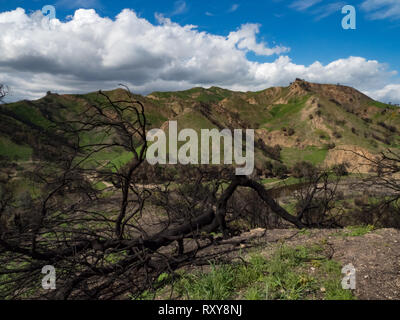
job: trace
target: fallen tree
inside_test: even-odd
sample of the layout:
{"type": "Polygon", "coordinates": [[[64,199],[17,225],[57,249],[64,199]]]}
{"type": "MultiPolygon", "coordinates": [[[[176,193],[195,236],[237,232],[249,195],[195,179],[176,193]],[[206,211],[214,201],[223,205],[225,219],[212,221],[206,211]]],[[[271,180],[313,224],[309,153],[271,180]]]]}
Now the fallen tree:
{"type": "MultiPolygon", "coordinates": [[[[263,202],[276,216],[298,228],[313,226],[304,219],[307,208],[297,215],[291,214],[276,201],[261,183],[249,177],[233,175],[233,169],[225,168],[180,167],[180,174],[186,175],[177,186],[172,184],[180,179],[174,174],[162,184],[154,185],[142,183],[148,174],[144,165],[147,146],[146,133],[148,124],[143,103],[127,91],[127,99],[114,100],[104,93],[99,91],[99,99],[103,99],[104,103],[91,105],[75,119],[54,123],[53,130],[68,139],[69,144],[60,147],[58,159],[38,162],[36,168],[24,174],[35,186],[35,197],[28,193],[20,196],[8,179],[0,180],[0,297],[8,299],[23,298],[78,299],[111,299],[127,293],[137,298],[144,290],[152,287],[160,273],[174,270],[195,257],[197,252],[209,244],[199,240],[212,238],[211,233],[219,229],[225,239],[231,235],[227,219],[230,203],[237,190],[245,188],[254,191],[263,202]],[[46,291],[41,288],[42,268],[47,265],[54,266],[57,272],[57,291],[46,291]],[[101,160],[104,152],[130,154],[130,160],[122,166],[101,160]],[[156,215],[156,224],[146,221],[155,211],[164,213],[156,215]],[[194,241],[195,247],[185,248],[186,240],[194,241]]],[[[308,199],[310,204],[315,194],[311,192],[308,199]]],[[[326,175],[322,175],[316,181],[315,187],[326,175]]]]}

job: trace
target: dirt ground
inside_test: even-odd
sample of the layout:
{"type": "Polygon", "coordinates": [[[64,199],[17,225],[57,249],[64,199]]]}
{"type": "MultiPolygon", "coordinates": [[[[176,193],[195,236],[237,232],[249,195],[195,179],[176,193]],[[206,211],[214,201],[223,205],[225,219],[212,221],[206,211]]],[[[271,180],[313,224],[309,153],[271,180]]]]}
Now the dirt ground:
{"type": "Polygon", "coordinates": [[[217,255],[229,260],[234,259],[246,252],[250,252],[256,248],[266,255],[275,250],[278,245],[284,244],[290,246],[304,246],[316,244],[323,244],[330,250],[330,256],[344,266],[351,263],[356,268],[356,288],[352,293],[360,300],[395,300],[400,299],[400,230],[392,229],[379,229],[360,236],[351,236],[341,229],[299,231],[294,229],[280,229],[274,230],[256,229],[236,237],[226,240],[219,240],[217,245],[211,246],[200,254],[206,259],[212,255],[217,255]]]}

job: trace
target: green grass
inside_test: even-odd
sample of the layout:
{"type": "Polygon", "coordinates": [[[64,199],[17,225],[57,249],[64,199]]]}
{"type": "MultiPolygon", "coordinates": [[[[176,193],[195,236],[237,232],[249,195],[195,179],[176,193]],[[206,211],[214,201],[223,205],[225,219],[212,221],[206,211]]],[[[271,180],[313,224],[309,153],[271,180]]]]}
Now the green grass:
{"type": "Polygon", "coordinates": [[[331,299],[354,299],[352,293],[341,288],[341,267],[338,262],[327,259],[323,254],[322,246],[315,245],[310,247],[301,246],[293,248],[285,246],[279,247],[269,259],[259,253],[252,254],[247,259],[246,263],[227,264],[219,265],[211,264],[209,272],[180,273],[180,277],[174,281],[168,276],[164,274],[161,280],[170,284],[151,295],[148,290],[140,299],[147,299],[160,298],[172,289],[174,297],[178,299],[201,300],[225,300],[229,299],[268,300],[331,299]],[[310,272],[312,266],[315,273],[310,272]]]}
{"type": "Polygon", "coordinates": [[[296,211],[296,202],[290,202],[289,204],[285,204],[281,206],[288,212],[293,215],[295,215],[296,211]]]}
{"type": "Polygon", "coordinates": [[[48,128],[52,123],[43,116],[39,111],[39,110],[32,106],[28,105],[23,101],[21,102],[15,103],[8,105],[9,110],[22,120],[28,123],[31,123],[37,126],[44,128],[48,128]]]}
{"type": "Polygon", "coordinates": [[[328,148],[319,148],[315,146],[309,146],[303,150],[292,148],[286,148],[288,147],[283,148],[281,154],[283,162],[288,165],[292,165],[296,163],[296,162],[305,161],[311,162],[314,165],[322,164],[324,161],[328,153],[328,148]]]}
{"type": "Polygon", "coordinates": [[[112,160],[112,163],[118,167],[118,168],[124,165],[130,161],[134,156],[132,152],[123,152],[121,155],[116,158],[112,160]]]}
{"type": "MultiPolygon", "coordinates": [[[[42,290],[41,282],[44,275],[39,272],[33,274],[31,274],[29,281],[30,285],[25,287],[20,288],[18,293],[21,299],[29,299],[36,294],[42,290]]],[[[22,276],[18,273],[12,273],[8,274],[0,274],[0,286],[1,300],[15,300],[15,297],[11,296],[4,296],[3,293],[6,292],[13,292],[13,287],[15,290],[15,281],[19,279],[22,276]]],[[[7,270],[11,270],[28,268],[31,265],[21,257],[17,257],[14,259],[12,259],[4,265],[2,265],[2,271],[7,270]]],[[[2,255],[1,260],[3,261],[5,260],[2,255]]]]}
{"type": "Polygon", "coordinates": [[[307,161],[308,161],[315,165],[322,163],[325,159],[327,155],[328,151],[327,149],[321,149],[314,147],[310,147],[305,150],[310,151],[310,153],[306,153],[304,156],[304,160],[307,161]]]}
{"type": "Polygon", "coordinates": [[[315,135],[317,135],[319,139],[325,140],[329,140],[330,136],[326,131],[319,129],[318,129],[314,131],[315,135]]]}
{"type": "Polygon", "coordinates": [[[396,106],[390,105],[377,101],[372,101],[368,104],[379,108],[396,109],[396,106]]]}
{"type": "Polygon", "coordinates": [[[299,99],[295,99],[291,100],[288,104],[284,104],[276,105],[270,110],[271,115],[273,116],[274,120],[288,118],[288,117],[293,115],[300,111],[305,105],[305,103],[309,97],[307,96],[306,96],[299,99]]]}
{"type": "Polygon", "coordinates": [[[375,227],[372,225],[363,225],[359,226],[350,226],[346,227],[343,231],[336,234],[337,236],[348,237],[359,236],[363,236],[375,230],[375,227]]]}
{"type": "Polygon", "coordinates": [[[22,145],[19,145],[13,142],[9,139],[5,137],[0,137],[0,155],[9,158],[10,160],[14,160],[27,161],[31,158],[33,151],[30,147],[22,145]]]}
{"type": "Polygon", "coordinates": [[[169,120],[161,114],[157,114],[153,113],[151,114],[146,114],[146,118],[147,122],[151,125],[149,126],[153,128],[159,127],[165,122],[169,120]]]}
{"type": "Polygon", "coordinates": [[[188,90],[183,91],[171,92],[154,92],[150,95],[163,99],[172,99],[193,100],[208,103],[213,103],[218,102],[231,95],[232,95],[232,92],[228,90],[216,87],[212,87],[208,89],[205,89],[200,87],[196,87],[188,90]]]}

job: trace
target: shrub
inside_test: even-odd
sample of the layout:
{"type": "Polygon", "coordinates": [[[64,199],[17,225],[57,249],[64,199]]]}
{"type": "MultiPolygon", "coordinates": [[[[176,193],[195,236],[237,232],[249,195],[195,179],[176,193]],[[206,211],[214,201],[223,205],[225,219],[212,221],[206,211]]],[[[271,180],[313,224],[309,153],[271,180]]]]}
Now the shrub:
{"type": "Polygon", "coordinates": [[[347,176],[348,174],[348,172],[347,167],[348,169],[348,164],[346,163],[340,163],[342,164],[338,164],[332,167],[332,171],[334,172],[336,176],[347,176]]]}
{"type": "Polygon", "coordinates": [[[342,134],[336,131],[333,133],[333,134],[335,138],[340,139],[342,138],[342,134]]]}
{"type": "Polygon", "coordinates": [[[393,133],[397,132],[397,128],[393,126],[389,125],[388,125],[385,123],[381,121],[380,122],[376,123],[380,126],[392,132],[393,133]]]}
{"type": "Polygon", "coordinates": [[[389,139],[385,138],[383,138],[373,133],[372,132],[372,137],[376,140],[386,144],[389,145],[391,145],[391,141],[389,139]]]}
{"type": "Polygon", "coordinates": [[[273,175],[282,179],[286,177],[288,173],[288,169],[287,166],[282,163],[278,162],[274,162],[273,165],[272,171],[273,175]]]}
{"type": "Polygon", "coordinates": [[[327,144],[325,147],[329,150],[334,149],[336,146],[336,144],[332,142],[332,143],[327,144]]]}
{"type": "Polygon", "coordinates": [[[266,155],[272,159],[279,161],[281,156],[281,151],[282,149],[279,144],[278,144],[273,147],[270,146],[266,144],[265,143],[262,139],[258,139],[258,147],[266,153],[266,155]]]}
{"type": "Polygon", "coordinates": [[[292,167],[291,171],[292,175],[296,178],[301,178],[314,175],[315,174],[317,170],[315,166],[311,163],[306,161],[300,161],[302,162],[298,162],[292,167]]]}
{"type": "Polygon", "coordinates": [[[266,171],[272,172],[273,167],[273,163],[272,162],[268,160],[268,161],[265,162],[265,167],[264,165],[266,171]]]}

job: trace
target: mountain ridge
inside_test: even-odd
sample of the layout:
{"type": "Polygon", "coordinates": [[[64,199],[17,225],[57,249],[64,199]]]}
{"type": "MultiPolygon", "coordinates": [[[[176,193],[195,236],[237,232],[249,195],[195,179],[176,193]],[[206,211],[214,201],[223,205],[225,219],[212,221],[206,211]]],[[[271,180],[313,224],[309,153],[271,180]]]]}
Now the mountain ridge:
{"type": "MultiPolygon", "coordinates": [[[[134,99],[141,101],[145,106],[150,128],[164,128],[169,120],[178,120],[178,129],[189,128],[200,130],[205,128],[254,129],[256,134],[256,166],[263,167],[266,161],[275,160],[290,165],[297,161],[305,160],[317,164],[332,163],[335,157],[347,160],[339,151],[341,147],[368,152],[374,154],[388,148],[400,148],[400,108],[373,100],[364,94],[353,88],[336,84],[318,84],[297,79],[286,87],[273,87],[255,92],[237,92],[217,87],[205,88],[198,87],[183,91],[169,92],[153,92],[146,96],[133,95],[134,99]]],[[[104,104],[108,102],[96,92],[85,94],[57,94],[48,92],[46,96],[34,101],[25,100],[0,106],[0,156],[28,161],[33,157],[40,158],[43,151],[39,147],[48,144],[55,153],[57,143],[63,144],[67,143],[51,129],[52,124],[75,117],[86,108],[94,104],[104,104]],[[39,142],[36,134],[47,132],[49,137],[39,142]]],[[[104,92],[113,100],[126,99],[127,90],[121,88],[104,92]]],[[[86,141],[95,137],[85,137],[86,141]]]]}

